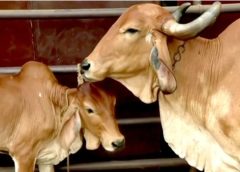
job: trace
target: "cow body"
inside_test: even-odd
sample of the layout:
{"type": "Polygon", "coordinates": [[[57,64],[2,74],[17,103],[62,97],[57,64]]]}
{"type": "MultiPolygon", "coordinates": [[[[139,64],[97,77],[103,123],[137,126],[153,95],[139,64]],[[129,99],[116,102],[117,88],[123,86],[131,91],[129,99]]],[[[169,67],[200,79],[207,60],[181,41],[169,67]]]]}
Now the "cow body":
{"type": "Polygon", "coordinates": [[[87,144],[96,143],[89,149],[96,149],[101,142],[103,147],[109,150],[113,151],[119,147],[121,147],[120,142],[123,143],[123,138],[114,120],[114,113],[113,109],[115,101],[113,97],[107,94],[95,85],[84,84],[78,88],[68,88],[59,84],[53,74],[47,66],[41,63],[35,62],[29,62],[24,65],[19,73],[15,75],[2,75],[0,78],[0,90],[1,100],[0,107],[1,111],[0,116],[0,150],[9,154],[12,158],[15,164],[15,172],[33,172],[36,162],[40,167],[40,171],[48,172],[53,171],[52,165],[57,164],[71,153],[75,153],[82,145],[82,137],[79,130],[84,128],[84,135],[87,144]],[[94,108],[90,113],[95,115],[89,115],[88,108],[94,108]],[[105,118],[109,119],[110,124],[103,122],[105,118]],[[101,103],[96,104],[96,100],[103,102],[103,99],[105,104],[101,103]],[[100,127],[94,132],[96,126],[100,127]],[[89,139],[88,135],[93,136],[89,139]],[[115,142],[119,143],[118,146],[115,142]]]}
{"type": "MultiPolygon", "coordinates": [[[[240,125],[239,110],[240,95],[238,78],[240,70],[240,61],[238,57],[240,53],[240,19],[234,22],[220,34],[217,38],[211,40],[199,37],[195,37],[196,31],[182,32],[193,26],[193,21],[189,27],[178,25],[172,19],[173,16],[164,9],[159,6],[151,4],[143,4],[131,7],[117,20],[82,64],[82,72],[86,80],[93,81],[101,80],[107,77],[113,78],[121,83],[144,102],[149,103],[159,100],[161,121],[165,140],[174,151],[182,158],[186,159],[189,164],[197,168],[206,172],[235,172],[240,171],[240,159],[239,155],[240,135],[239,129],[240,125]]],[[[217,9],[218,13],[220,9],[218,5],[207,12],[211,13],[217,9]]],[[[197,28],[204,24],[203,17],[198,22],[197,28]]],[[[207,18],[215,19],[216,17],[214,13],[207,18]]],[[[193,30],[197,29],[194,25],[193,30]]]]}
{"type": "MultiPolygon", "coordinates": [[[[169,143],[170,147],[182,158],[186,158],[190,165],[194,166],[201,170],[205,167],[205,171],[215,172],[216,171],[239,171],[240,167],[239,144],[240,144],[239,121],[239,111],[240,93],[238,87],[238,81],[240,65],[240,61],[237,54],[240,54],[240,34],[230,34],[237,33],[236,28],[240,27],[240,20],[238,20],[217,37],[211,41],[203,38],[195,38],[184,43],[184,52],[180,53],[181,60],[175,64],[174,74],[177,84],[177,88],[175,92],[171,94],[165,95],[161,93],[159,99],[161,119],[165,140],[169,143]]],[[[172,59],[177,51],[174,47],[178,47],[180,42],[176,40],[168,45],[173,49],[169,49],[172,59]]]]}

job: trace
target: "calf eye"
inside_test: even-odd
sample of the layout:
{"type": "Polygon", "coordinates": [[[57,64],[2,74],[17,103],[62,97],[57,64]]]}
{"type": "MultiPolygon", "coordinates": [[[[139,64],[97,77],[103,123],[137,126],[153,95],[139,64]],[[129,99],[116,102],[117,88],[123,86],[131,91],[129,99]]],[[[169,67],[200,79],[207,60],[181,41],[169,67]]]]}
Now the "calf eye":
{"type": "Polygon", "coordinates": [[[128,28],[125,32],[125,33],[129,33],[133,34],[139,31],[138,29],[132,28],[128,28]]]}
{"type": "Polygon", "coordinates": [[[89,108],[86,109],[88,113],[94,113],[93,109],[89,108]]]}

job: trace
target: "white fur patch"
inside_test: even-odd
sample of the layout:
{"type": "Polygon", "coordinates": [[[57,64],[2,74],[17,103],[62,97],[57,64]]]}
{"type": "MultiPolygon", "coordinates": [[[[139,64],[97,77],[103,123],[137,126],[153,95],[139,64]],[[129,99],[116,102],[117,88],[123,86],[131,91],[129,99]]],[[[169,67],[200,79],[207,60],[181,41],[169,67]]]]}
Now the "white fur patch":
{"type": "Polygon", "coordinates": [[[198,79],[201,84],[205,84],[206,83],[206,79],[203,73],[201,73],[197,76],[198,78],[198,79]]]}
{"type": "Polygon", "coordinates": [[[44,148],[39,152],[37,159],[37,164],[54,165],[58,164],[60,162],[66,158],[70,153],[72,154],[77,152],[82,146],[82,137],[80,134],[80,130],[82,126],[80,116],[78,112],[76,112],[75,117],[73,122],[74,122],[73,126],[70,126],[72,127],[68,129],[68,135],[64,135],[63,137],[58,137],[56,138],[44,148]],[[67,148],[66,145],[62,146],[63,139],[65,139],[65,137],[72,137],[71,135],[72,132],[74,135],[74,139],[71,144],[67,148]]]}
{"type": "Polygon", "coordinates": [[[18,172],[19,170],[19,164],[17,160],[16,161],[15,157],[12,157],[13,162],[14,160],[15,172],[18,172]]]}
{"type": "Polygon", "coordinates": [[[231,101],[231,97],[230,93],[226,90],[223,89],[217,92],[211,97],[210,102],[210,109],[213,110],[213,115],[215,114],[220,116],[218,117],[223,117],[229,113],[230,109],[231,101]]]}
{"type": "Polygon", "coordinates": [[[80,135],[76,137],[74,141],[67,150],[60,145],[60,141],[56,140],[55,140],[51,143],[48,144],[46,148],[45,148],[39,152],[37,159],[37,164],[54,165],[56,165],[63,160],[71,153],[76,153],[82,146],[82,139],[80,135]]]}
{"type": "Polygon", "coordinates": [[[152,42],[152,34],[149,32],[146,36],[145,38],[146,42],[151,44],[152,42]]]}
{"type": "MultiPolygon", "coordinates": [[[[235,172],[240,171],[240,163],[232,157],[225,153],[222,148],[208,130],[205,129],[205,127],[193,120],[192,114],[191,114],[183,110],[183,109],[179,102],[174,105],[174,109],[163,101],[159,100],[160,103],[161,121],[163,129],[164,137],[166,141],[176,154],[185,159],[190,165],[195,167],[200,170],[205,169],[205,172],[235,172]]],[[[223,105],[221,100],[226,103],[223,99],[224,98],[228,97],[226,101],[230,99],[229,94],[227,97],[225,92],[220,91],[215,94],[212,98],[210,102],[216,108],[223,105]]],[[[219,110],[221,114],[225,114],[229,109],[229,104],[223,107],[224,110],[219,110]]],[[[192,106],[196,106],[199,112],[203,112],[202,107],[198,104],[192,102],[192,106]]]]}
{"type": "Polygon", "coordinates": [[[53,165],[45,165],[41,164],[39,165],[38,166],[39,172],[54,172],[54,168],[53,165]]]}

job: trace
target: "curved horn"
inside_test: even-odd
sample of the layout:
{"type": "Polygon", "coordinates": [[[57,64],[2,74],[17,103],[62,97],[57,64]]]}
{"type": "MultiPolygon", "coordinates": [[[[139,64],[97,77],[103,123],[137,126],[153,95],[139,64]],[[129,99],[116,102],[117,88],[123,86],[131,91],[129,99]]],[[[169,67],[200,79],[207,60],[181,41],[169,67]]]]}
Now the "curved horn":
{"type": "Polygon", "coordinates": [[[199,17],[193,21],[189,23],[185,24],[180,24],[175,21],[176,20],[171,19],[165,22],[162,26],[161,31],[170,36],[173,36],[180,39],[186,39],[191,38],[195,36],[203,30],[208,26],[213,23],[214,23],[216,19],[220,12],[221,7],[221,3],[219,2],[214,2],[212,6],[205,12],[199,17]]]}
{"type": "Polygon", "coordinates": [[[181,18],[182,16],[191,4],[192,3],[187,2],[182,4],[172,13],[173,18],[174,16],[175,21],[177,21],[178,22],[181,18]]]}

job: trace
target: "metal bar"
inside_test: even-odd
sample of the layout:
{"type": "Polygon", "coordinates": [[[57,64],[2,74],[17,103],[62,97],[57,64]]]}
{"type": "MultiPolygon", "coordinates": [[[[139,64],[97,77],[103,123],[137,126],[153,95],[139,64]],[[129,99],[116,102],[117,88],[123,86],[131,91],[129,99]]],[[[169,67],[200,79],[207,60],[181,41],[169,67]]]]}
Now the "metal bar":
{"type": "MultiPolygon", "coordinates": [[[[157,159],[150,159],[134,160],[118,161],[98,162],[92,162],[76,164],[74,165],[70,165],[70,166],[69,170],[72,171],[94,171],[101,171],[115,169],[136,169],[154,167],[173,167],[188,166],[188,164],[184,160],[177,158],[161,158],[157,159]]],[[[14,172],[14,167],[0,167],[0,171],[3,172],[14,172]]],[[[60,171],[66,171],[67,167],[65,166],[60,168],[60,171]]],[[[35,171],[38,171],[36,168],[35,171]]]]}
{"type": "Polygon", "coordinates": [[[150,117],[146,118],[147,117],[143,118],[136,118],[122,119],[118,119],[117,121],[119,125],[125,125],[140,124],[149,124],[156,123],[160,123],[160,117],[150,117]]]}
{"type": "Polygon", "coordinates": [[[53,66],[49,66],[52,71],[58,73],[66,73],[77,72],[77,65],[51,65],[53,66]]]}
{"type": "Polygon", "coordinates": [[[193,4],[196,5],[201,5],[202,4],[202,0],[193,0],[193,4]]]}
{"type": "MultiPolygon", "coordinates": [[[[154,167],[169,167],[184,166],[188,166],[188,165],[185,160],[177,158],[159,158],[157,159],[145,159],[135,160],[115,161],[100,162],[90,163],[92,162],[87,163],[83,163],[74,165],[70,165],[69,169],[72,171],[78,171],[84,170],[82,171],[92,170],[96,171],[109,170],[115,170],[136,169],[154,167]]],[[[66,167],[62,167],[61,170],[65,170],[68,168],[66,167]]]]}
{"type": "MultiPolygon", "coordinates": [[[[68,73],[77,72],[77,65],[53,65],[51,66],[48,67],[54,72],[59,73],[68,73]]],[[[0,67],[0,73],[5,74],[18,73],[20,71],[21,67],[0,67]]]]}
{"type": "MultiPolygon", "coordinates": [[[[221,13],[236,12],[240,12],[240,3],[233,3],[231,4],[222,4],[221,11],[221,13]]],[[[200,5],[193,5],[191,6],[187,9],[186,13],[202,13],[208,9],[211,5],[202,5],[198,4],[200,5]]],[[[168,10],[172,12],[173,11],[178,7],[167,7],[168,10]]]]}
{"type": "MultiPolygon", "coordinates": [[[[34,9],[6,10],[0,10],[0,19],[19,19],[23,18],[28,19],[39,19],[44,18],[48,19],[53,18],[90,18],[95,17],[93,18],[100,17],[112,17],[121,15],[124,10],[126,10],[126,8],[101,8],[99,9],[34,9]]],[[[221,10],[221,12],[240,12],[240,3],[235,3],[231,4],[223,4],[221,10]]],[[[208,9],[211,5],[193,5],[185,12],[188,13],[201,13],[208,9]]],[[[171,12],[175,10],[178,6],[174,6],[170,7],[163,7],[165,8],[171,12]]]]}
{"type": "Polygon", "coordinates": [[[110,17],[119,16],[124,10],[124,8],[107,8],[105,9],[33,9],[7,10],[0,10],[0,19],[8,19],[12,18],[17,19],[15,18],[20,19],[24,18],[29,19],[36,19],[47,18],[45,19],[54,18],[88,18],[95,17],[93,18],[100,17],[110,17]]]}

